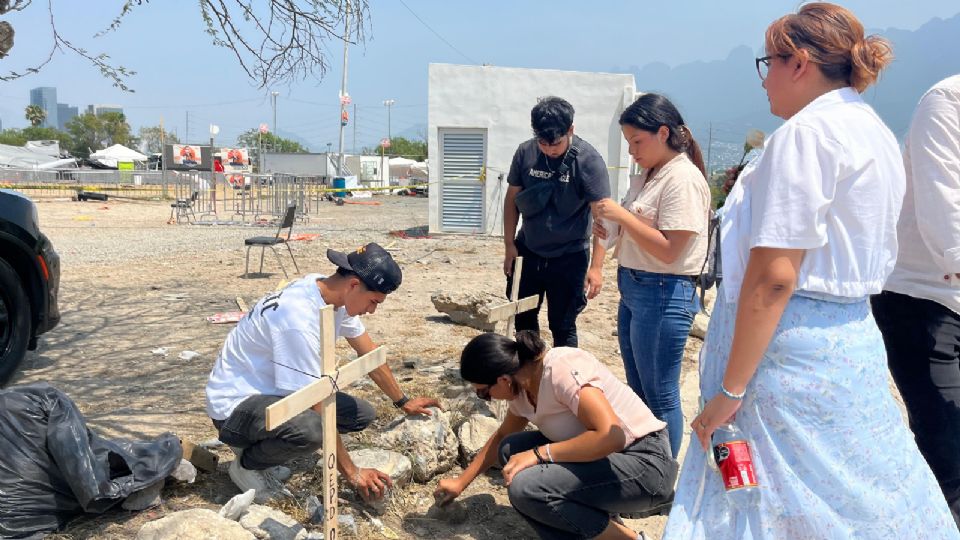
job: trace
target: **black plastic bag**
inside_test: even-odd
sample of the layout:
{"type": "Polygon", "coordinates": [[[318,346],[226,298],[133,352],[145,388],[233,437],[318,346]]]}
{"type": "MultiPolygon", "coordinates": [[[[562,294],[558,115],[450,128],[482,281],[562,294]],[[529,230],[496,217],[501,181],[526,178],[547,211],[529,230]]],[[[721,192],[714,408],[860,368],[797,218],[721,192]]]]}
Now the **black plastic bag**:
{"type": "Polygon", "coordinates": [[[178,437],[168,432],[152,441],[107,440],[87,429],[85,420],[75,404],[62,392],[46,383],[0,389],[0,537],[27,537],[58,530],[81,513],[101,513],[121,502],[132,493],[164,480],[180,463],[182,450],[178,437]]]}

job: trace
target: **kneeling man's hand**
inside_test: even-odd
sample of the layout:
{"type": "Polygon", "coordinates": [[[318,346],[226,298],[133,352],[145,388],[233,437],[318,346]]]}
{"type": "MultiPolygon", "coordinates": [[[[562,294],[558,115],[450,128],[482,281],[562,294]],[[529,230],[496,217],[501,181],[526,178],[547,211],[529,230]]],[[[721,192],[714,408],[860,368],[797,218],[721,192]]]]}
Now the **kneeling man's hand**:
{"type": "Polygon", "coordinates": [[[374,499],[380,499],[385,495],[387,488],[392,487],[392,482],[389,475],[376,469],[368,468],[360,468],[354,476],[349,481],[354,489],[358,491],[363,499],[367,501],[374,499]]]}
{"type": "Polygon", "coordinates": [[[444,410],[437,399],[422,397],[416,397],[407,401],[401,408],[405,414],[410,415],[422,414],[428,416],[432,414],[428,409],[431,407],[435,407],[444,410]]]}

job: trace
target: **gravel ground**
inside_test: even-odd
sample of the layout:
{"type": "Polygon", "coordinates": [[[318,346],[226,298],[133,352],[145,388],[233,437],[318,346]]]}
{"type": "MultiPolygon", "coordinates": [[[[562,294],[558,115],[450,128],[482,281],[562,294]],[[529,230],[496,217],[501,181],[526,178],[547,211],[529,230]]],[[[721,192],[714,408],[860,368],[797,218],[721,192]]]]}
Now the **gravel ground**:
{"type": "MultiPolygon", "coordinates": [[[[169,225],[170,204],[112,201],[111,202],[38,201],[42,229],[51,239],[62,258],[61,305],[63,320],[59,327],[41,339],[39,351],[30,354],[14,384],[47,380],[70,394],[87,417],[90,427],[111,437],[150,437],[169,430],[197,442],[217,436],[205,414],[203,389],[211,367],[231,325],[211,325],[203,318],[214,313],[235,310],[238,295],[251,304],[278,285],[284,276],[268,252],[263,273],[244,278],[244,238],[272,233],[271,228],[230,225],[169,225]],[[200,357],[186,362],[177,358],[183,350],[199,351],[200,357]],[[151,349],[168,347],[168,357],[153,356],[151,349]]],[[[443,388],[425,376],[399,367],[403,359],[419,359],[424,366],[455,361],[462,347],[478,331],[453,324],[432,308],[431,292],[484,291],[503,294],[502,239],[482,236],[448,235],[424,239],[403,239],[388,235],[391,230],[422,230],[427,224],[427,200],[421,198],[381,196],[374,199],[380,206],[322,204],[308,221],[295,224],[293,234],[319,234],[314,240],[296,242],[294,249],[301,273],[332,271],[324,251],[329,247],[349,250],[372,240],[389,247],[404,270],[403,286],[374,314],[364,318],[373,339],[388,348],[388,358],[407,392],[442,397],[443,388]]],[[[465,539],[534,538],[532,532],[510,507],[498,473],[479,478],[464,495],[476,505],[467,522],[454,526],[424,518],[436,482],[408,487],[383,520],[403,538],[458,538],[465,539]]],[[[215,507],[237,492],[225,475],[224,464],[218,474],[204,475],[196,485],[166,489],[162,508],[136,514],[118,511],[76,521],[59,538],[131,538],[145,521],[188,507],[215,507]]],[[[614,330],[618,297],[615,284],[615,262],[607,261],[604,289],[579,318],[581,346],[595,354],[619,376],[624,377],[614,330]]],[[[685,357],[682,384],[684,411],[689,420],[696,404],[697,386],[695,360],[701,342],[691,337],[685,357]]],[[[357,394],[372,400],[382,414],[370,431],[388,424],[394,412],[376,390],[367,385],[354,389],[357,394]]],[[[665,517],[630,522],[652,540],[660,537],[665,517]]],[[[294,481],[309,488],[313,475],[309,462],[296,467],[294,481]]],[[[344,359],[350,354],[344,342],[337,349],[344,359]]],[[[233,458],[221,450],[225,462],[233,458]]]]}

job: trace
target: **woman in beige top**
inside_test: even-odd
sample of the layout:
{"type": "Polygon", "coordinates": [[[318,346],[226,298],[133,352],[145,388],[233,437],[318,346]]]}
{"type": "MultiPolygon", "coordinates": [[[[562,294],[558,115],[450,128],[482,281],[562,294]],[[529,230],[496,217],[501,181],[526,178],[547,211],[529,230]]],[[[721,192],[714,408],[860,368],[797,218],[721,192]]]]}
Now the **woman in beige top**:
{"type": "Polygon", "coordinates": [[[536,332],[520,331],[516,341],[493,333],[481,334],[468,343],[461,356],[461,377],[472,383],[479,398],[509,400],[509,411],[500,427],[460,476],[441,480],[436,494],[441,504],[454,500],[476,477],[500,459],[511,503],[542,539],[576,538],[633,539],[642,538],[611,516],[626,514],[636,518],[665,513],[669,508],[678,466],[671,456],[664,423],[656,419],[641,399],[592,355],[578,348],[560,347],[548,350],[536,332]],[[530,421],[538,427],[538,431],[523,431],[530,421]]]}
{"type": "Polygon", "coordinates": [[[631,179],[631,187],[621,206],[609,198],[598,202],[594,233],[617,246],[616,255],[619,259],[618,282],[621,298],[618,310],[618,336],[628,384],[649,406],[655,416],[667,422],[673,457],[678,455],[683,433],[683,417],[680,403],[679,380],[682,355],[691,324],[699,306],[694,293],[695,277],[701,270],[707,251],[706,231],[710,206],[710,192],[704,176],[704,167],[700,149],[675,106],[664,96],[645,93],[621,114],[620,124],[632,157],[645,173],[631,179]]]}

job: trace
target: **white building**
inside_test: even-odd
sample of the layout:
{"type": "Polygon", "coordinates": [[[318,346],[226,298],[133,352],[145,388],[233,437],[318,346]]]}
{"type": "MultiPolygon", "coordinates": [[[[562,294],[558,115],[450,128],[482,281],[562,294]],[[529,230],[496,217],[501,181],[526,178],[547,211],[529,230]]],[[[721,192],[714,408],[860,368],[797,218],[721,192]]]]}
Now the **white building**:
{"type": "Polygon", "coordinates": [[[530,112],[539,97],[554,95],[569,101],[575,109],[574,132],[595,147],[604,159],[609,169],[612,195],[617,201],[624,196],[629,185],[630,158],[618,124],[620,114],[636,97],[636,84],[632,75],[478,66],[431,64],[429,68],[428,152],[431,157],[429,201],[429,229],[431,233],[460,232],[502,235],[502,205],[507,186],[506,180],[514,153],[519,144],[531,138],[530,112]]]}

